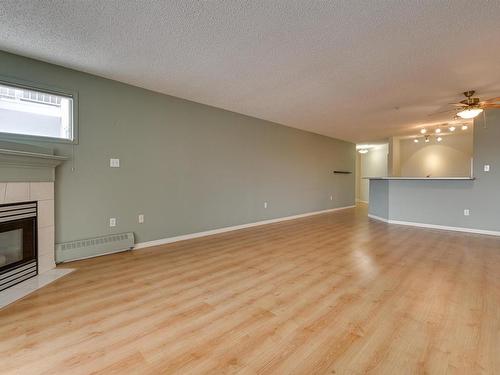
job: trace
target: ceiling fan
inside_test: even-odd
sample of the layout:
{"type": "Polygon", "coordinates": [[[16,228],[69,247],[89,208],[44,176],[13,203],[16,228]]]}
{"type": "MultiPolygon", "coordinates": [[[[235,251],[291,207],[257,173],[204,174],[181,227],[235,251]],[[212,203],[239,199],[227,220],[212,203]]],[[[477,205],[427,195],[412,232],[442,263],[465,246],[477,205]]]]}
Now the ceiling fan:
{"type": "Polygon", "coordinates": [[[491,98],[486,100],[482,101],[477,97],[473,97],[475,93],[474,89],[463,93],[466,98],[458,103],[450,103],[458,108],[454,110],[458,110],[457,115],[463,119],[471,119],[482,113],[484,109],[490,109],[495,108],[500,109],[500,97],[491,98]]]}

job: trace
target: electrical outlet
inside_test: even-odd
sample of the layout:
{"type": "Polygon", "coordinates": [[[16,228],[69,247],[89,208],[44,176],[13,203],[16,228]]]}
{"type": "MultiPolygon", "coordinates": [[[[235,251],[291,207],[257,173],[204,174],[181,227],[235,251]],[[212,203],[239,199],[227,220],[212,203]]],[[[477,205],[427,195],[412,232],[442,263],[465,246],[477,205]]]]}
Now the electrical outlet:
{"type": "Polygon", "coordinates": [[[110,161],[110,167],[113,168],[119,168],[120,166],[120,159],[115,158],[111,158],[110,161]]]}
{"type": "Polygon", "coordinates": [[[264,208],[267,209],[268,207],[268,202],[264,202],[264,208]]]}
{"type": "Polygon", "coordinates": [[[109,226],[112,227],[116,227],[116,218],[110,218],[109,221],[109,226]]]}
{"type": "Polygon", "coordinates": [[[484,165],[484,172],[490,172],[490,165],[484,165]]]}
{"type": "Polygon", "coordinates": [[[139,214],[138,217],[138,221],[140,224],[144,223],[144,214],[139,214]]]}
{"type": "Polygon", "coordinates": [[[464,209],[464,216],[470,216],[470,210],[468,209],[464,209]]]}

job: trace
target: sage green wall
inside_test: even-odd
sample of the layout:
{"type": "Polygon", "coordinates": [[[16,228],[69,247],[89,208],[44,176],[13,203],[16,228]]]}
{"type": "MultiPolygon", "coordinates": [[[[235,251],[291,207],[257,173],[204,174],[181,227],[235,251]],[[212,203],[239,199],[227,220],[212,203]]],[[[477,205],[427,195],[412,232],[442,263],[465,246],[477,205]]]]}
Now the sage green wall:
{"type": "MultiPolygon", "coordinates": [[[[336,169],[355,171],[355,145],[342,141],[165,95],[53,65],[6,53],[0,51],[0,75],[79,92],[79,144],[74,147],[74,159],[58,168],[56,174],[56,243],[111,233],[133,231],[140,242],[308,212],[353,205],[355,197],[355,175],[335,175],[331,172],[336,169]],[[121,158],[121,169],[108,168],[110,157],[121,158]],[[117,217],[117,228],[108,228],[109,217],[117,217]],[[137,224],[138,213],[145,214],[145,224],[137,224]],[[269,201],[269,207],[264,210],[264,201],[269,201]]],[[[60,155],[72,155],[72,146],[65,144],[48,144],[60,155]]]]}

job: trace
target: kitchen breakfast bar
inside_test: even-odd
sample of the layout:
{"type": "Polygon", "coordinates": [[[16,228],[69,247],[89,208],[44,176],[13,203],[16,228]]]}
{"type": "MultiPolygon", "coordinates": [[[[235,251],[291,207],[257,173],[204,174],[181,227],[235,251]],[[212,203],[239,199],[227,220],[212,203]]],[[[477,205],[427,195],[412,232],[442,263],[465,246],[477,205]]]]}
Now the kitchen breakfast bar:
{"type": "MultiPolygon", "coordinates": [[[[392,224],[399,224],[486,234],[500,235],[500,224],[494,219],[498,214],[499,206],[493,202],[487,204],[481,199],[483,187],[475,177],[429,177],[366,177],[369,181],[369,206],[368,217],[392,224]],[[491,220],[486,219],[491,216],[491,220]]],[[[488,193],[498,196],[498,191],[488,193]]]]}

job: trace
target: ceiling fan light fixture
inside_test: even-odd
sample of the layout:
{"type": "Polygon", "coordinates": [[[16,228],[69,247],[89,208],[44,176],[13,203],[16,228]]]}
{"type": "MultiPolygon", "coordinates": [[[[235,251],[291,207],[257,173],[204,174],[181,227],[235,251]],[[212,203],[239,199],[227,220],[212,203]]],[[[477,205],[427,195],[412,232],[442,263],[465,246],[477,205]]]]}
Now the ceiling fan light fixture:
{"type": "Polygon", "coordinates": [[[470,119],[474,118],[484,111],[480,108],[468,108],[457,113],[457,115],[463,119],[470,119]]]}

